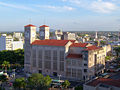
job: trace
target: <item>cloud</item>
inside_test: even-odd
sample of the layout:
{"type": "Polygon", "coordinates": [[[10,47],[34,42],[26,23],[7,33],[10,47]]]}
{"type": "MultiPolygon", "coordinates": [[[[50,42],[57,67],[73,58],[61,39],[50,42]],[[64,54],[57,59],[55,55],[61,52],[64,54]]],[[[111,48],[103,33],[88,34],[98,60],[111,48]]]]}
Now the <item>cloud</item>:
{"type": "Polygon", "coordinates": [[[36,10],[32,8],[21,5],[7,4],[9,3],[0,2],[1,7],[2,6],[14,8],[19,9],[30,11],[36,12],[38,10],[36,10]]]}
{"type": "Polygon", "coordinates": [[[81,0],[61,0],[64,2],[68,2],[76,4],[81,4],[81,0]]]}
{"type": "Polygon", "coordinates": [[[106,13],[110,13],[118,9],[117,3],[118,4],[117,0],[109,0],[105,1],[101,0],[89,0],[91,1],[87,0],[61,0],[64,2],[70,3],[74,6],[77,6],[78,8],[82,8],[93,11],[93,12],[106,13]]]}
{"type": "Polygon", "coordinates": [[[114,4],[110,2],[105,2],[101,0],[97,0],[99,1],[95,1],[92,3],[91,3],[90,7],[91,5],[90,9],[96,12],[105,13],[110,13],[118,8],[117,7],[115,4],[114,4]]]}
{"type": "Polygon", "coordinates": [[[50,10],[59,11],[57,12],[66,11],[71,11],[75,9],[75,8],[68,6],[57,6],[45,5],[35,5],[36,7],[43,8],[50,10]]]}

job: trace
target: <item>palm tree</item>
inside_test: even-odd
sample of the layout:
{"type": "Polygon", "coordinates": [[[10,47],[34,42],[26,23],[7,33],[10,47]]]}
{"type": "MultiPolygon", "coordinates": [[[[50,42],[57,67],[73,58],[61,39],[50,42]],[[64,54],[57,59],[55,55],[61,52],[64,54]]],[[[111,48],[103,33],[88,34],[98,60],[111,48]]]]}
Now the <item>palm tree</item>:
{"type": "Polygon", "coordinates": [[[7,67],[10,67],[10,63],[8,61],[4,61],[2,65],[2,67],[6,68],[5,69],[5,72],[7,72],[7,67]]]}

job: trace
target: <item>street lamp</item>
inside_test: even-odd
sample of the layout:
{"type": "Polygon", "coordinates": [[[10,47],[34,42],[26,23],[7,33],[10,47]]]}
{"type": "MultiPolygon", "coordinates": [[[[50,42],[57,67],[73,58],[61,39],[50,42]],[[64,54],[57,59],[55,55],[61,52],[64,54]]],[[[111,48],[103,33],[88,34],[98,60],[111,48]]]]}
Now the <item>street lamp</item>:
{"type": "Polygon", "coordinates": [[[15,69],[13,69],[14,75],[13,73],[15,79],[15,69]]]}
{"type": "Polygon", "coordinates": [[[59,79],[59,83],[60,85],[60,80],[61,74],[58,75],[59,79]]]}

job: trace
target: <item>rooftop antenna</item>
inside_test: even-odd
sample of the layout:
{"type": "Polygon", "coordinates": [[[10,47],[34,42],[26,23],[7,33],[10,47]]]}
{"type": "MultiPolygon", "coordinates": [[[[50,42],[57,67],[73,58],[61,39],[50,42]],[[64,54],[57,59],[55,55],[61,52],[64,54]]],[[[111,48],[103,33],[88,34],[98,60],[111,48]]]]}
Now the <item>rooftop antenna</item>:
{"type": "Polygon", "coordinates": [[[29,23],[30,25],[32,21],[30,17],[29,19],[29,23]]]}
{"type": "Polygon", "coordinates": [[[46,20],[44,16],[44,20],[43,24],[45,25],[46,24],[46,20]]]}

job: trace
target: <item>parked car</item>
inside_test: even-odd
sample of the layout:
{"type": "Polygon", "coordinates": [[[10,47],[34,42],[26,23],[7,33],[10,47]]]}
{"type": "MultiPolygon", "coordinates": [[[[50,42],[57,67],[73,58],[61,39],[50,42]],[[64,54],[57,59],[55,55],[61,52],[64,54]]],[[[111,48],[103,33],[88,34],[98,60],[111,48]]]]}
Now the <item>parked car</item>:
{"type": "Polygon", "coordinates": [[[104,73],[100,75],[99,76],[99,77],[108,78],[110,75],[108,73],[104,73]]]}

